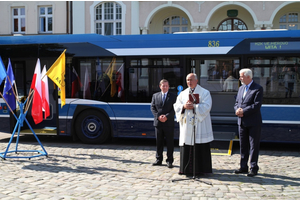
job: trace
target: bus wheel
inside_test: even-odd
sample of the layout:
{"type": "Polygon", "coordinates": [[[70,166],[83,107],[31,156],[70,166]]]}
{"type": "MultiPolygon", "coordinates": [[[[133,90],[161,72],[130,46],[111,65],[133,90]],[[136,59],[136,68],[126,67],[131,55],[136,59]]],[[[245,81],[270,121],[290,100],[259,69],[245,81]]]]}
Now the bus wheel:
{"type": "Polygon", "coordinates": [[[93,110],[85,110],[78,116],[75,122],[75,127],[76,133],[78,137],[83,143],[98,144],[106,142],[110,136],[110,128],[108,119],[102,114],[100,112],[93,110]]]}

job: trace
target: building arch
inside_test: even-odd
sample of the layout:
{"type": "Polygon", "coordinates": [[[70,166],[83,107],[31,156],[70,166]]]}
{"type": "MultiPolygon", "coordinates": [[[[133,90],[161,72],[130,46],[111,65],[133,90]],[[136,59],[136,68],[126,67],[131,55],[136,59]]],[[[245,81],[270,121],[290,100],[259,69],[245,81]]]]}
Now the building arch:
{"type": "Polygon", "coordinates": [[[274,19],[280,10],[281,10],[285,7],[290,4],[295,3],[294,1],[287,1],[289,2],[285,2],[283,3],[274,10],[270,18],[269,23],[271,23],[275,20],[274,19]]]}
{"type": "Polygon", "coordinates": [[[241,2],[230,1],[228,2],[224,2],[217,5],[212,9],[211,10],[207,16],[203,25],[201,26],[205,26],[209,28],[213,28],[214,27],[209,27],[209,23],[213,16],[216,12],[218,10],[226,6],[233,5],[235,5],[243,8],[248,11],[248,12],[251,16],[254,22],[254,25],[260,24],[259,23],[257,19],[256,15],[252,9],[247,5],[241,2]]]}
{"type": "Polygon", "coordinates": [[[152,20],[155,15],[156,14],[163,9],[168,8],[170,7],[179,9],[180,10],[186,14],[191,24],[191,26],[194,26],[194,21],[192,16],[188,10],[187,10],[183,7],[179,5],[175,4],[171,3],[173,2],[169,2],[166,4],[164,4],[157,7],[150,12],[147,17],[144,24],[144,27],[140,27],[140,29],[145,29],[149,30],[150,24],[152,20]]]}
{"type": "MultiPolygon", "coordinates": [[[[94,1],[92,5],[90,7],[90,31],[91,33],[95,33],[95,25],[94,21],[95,17],[95,9],[98,5],[102,3],[106,3],[108,1],[94,1]]],[[[126,9],[126,5],[121,1],[112,1],[119,4],[120,4],[122,8],[122,35],[125,35],[125,23],[126,9]]]]}
{"type": "MultiPolygon", "coordinates": [[[[299,11],[300,9],[300,2],[294,2],[288,1],[290,2],[285,2],[283,3],[274,10],[270,18],[270,23],[272,23],[274,29],[279,29],[280,27],[280,26],[279,22],[281,17],[285,14],[293,12],[300,13],[299,11]]],[[[299,27],[298,28],[299,30],[299,27]]]]}

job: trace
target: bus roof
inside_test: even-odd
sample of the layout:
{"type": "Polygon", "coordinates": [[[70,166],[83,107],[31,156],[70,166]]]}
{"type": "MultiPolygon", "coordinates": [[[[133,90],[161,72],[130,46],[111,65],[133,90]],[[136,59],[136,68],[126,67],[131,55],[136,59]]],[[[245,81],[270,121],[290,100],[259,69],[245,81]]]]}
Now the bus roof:
{"type": "MultiPolygon", "coordinates": [[[[211,55],[236,53],[234,54],[250,53],[243,48],[239,49],[234,48],[239,44],[244,42],[244,45],[251,45],[245,40],[254,41],[262,41],[269,42],[278,41],[282,42],[288,39],[294,40],[294,38],[298,38],[300,41],[300,30],[267,30],[263,31],[244,31],[222,32],[199,32],[195,33],[161,34],[137,35],[127,35],[109,36],[121,42],[116,45],[111,43],[102,44],[103,47],[117,55],[170,55],[211,55]]],[[[95,45],[101,45],[100,42],[96,42],[95,45]]],[[[261,53],[266,53],[266,51],[262,51],[261,53]]]]}
{"type": "Polygon", "coordinates": [[[110,55],[122,56],[145,55],[206,55],[210,54],[213,55],[220,54],[239,53],[239,50],[232,51],[236,46],[244,41],[246,46],[245,40],[261,42],[282,42],[292,40],[300,40],[300,30],[270,30],[254,31],[242,31],[220,32],[207,32],[187,33],[165,34],[132,35],[121,35],[105,36],[97,34],[77,34],[55,35],[10,36],[0,36],[0,45],[14,45],[37,44],[42,44],[61,43],[65,44],[76,43],[89,43],[102,48],[113,54],[110,55]]]}
{"type": "Polygon", "coordinates": [[[97,34],[65,34],[63,35],[36,35],[6,36],[1,36],[0,39],[0,45],[12,45],[16,44],[20,45],[25,44],[40,44],[59,43],[79,43],[96,41],[101,42],[109,42],[115,39],[109,37],[97,34]]]}

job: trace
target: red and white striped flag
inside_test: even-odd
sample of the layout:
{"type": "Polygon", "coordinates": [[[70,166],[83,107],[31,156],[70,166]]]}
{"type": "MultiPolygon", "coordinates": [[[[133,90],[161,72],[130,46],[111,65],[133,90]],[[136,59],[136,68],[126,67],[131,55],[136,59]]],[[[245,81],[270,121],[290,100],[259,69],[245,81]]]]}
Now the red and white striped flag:
{"type": "Polygon", "coordinates": [[[40,61],[38,58],[36,65],[32,81],[31,87],[34,91],[33,101],[31,110],[31,114],[35,123],[36,124],[37,124],[43,121],[42,104],[42,98],[41,73],[40,61]]]}
{"type": "Polygon", "coordinates": [[[41,81],[42,85],[42,106],[44,113],[44,119],[45,119],[50,115],[49,98],[49,93],[48,80],[48,76],[46,74],[46,66],[44,65],[42,72],[42,83],[41,81]]]}
{"type": "Polygon", "coordinates": [[[88,69],[87,66],[85,72],[84,85],[83,98],[86,99],[91,99],[90,84],[90,82],[88,69]]]}
{"type": "Polygon", "coordinates": [[[78,75],[74,67],[71,68],[73,68],[72,71],[71,82],[72,80],[72,87],[71,98],[73,98],[78,97],[78,93],[82,86],[82,84],[78,75]]]}

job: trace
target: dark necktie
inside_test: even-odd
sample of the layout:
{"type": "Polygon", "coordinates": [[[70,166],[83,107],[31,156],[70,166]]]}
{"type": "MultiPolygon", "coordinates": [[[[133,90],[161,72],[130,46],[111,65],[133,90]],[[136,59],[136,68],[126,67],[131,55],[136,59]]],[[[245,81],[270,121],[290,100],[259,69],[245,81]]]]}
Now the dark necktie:
{"type": "Polygon", "coordinates": [[[163,94],[163,99],[162,97],[163,102],[163,104],[166,98],[166,94],[163,94]]]}

